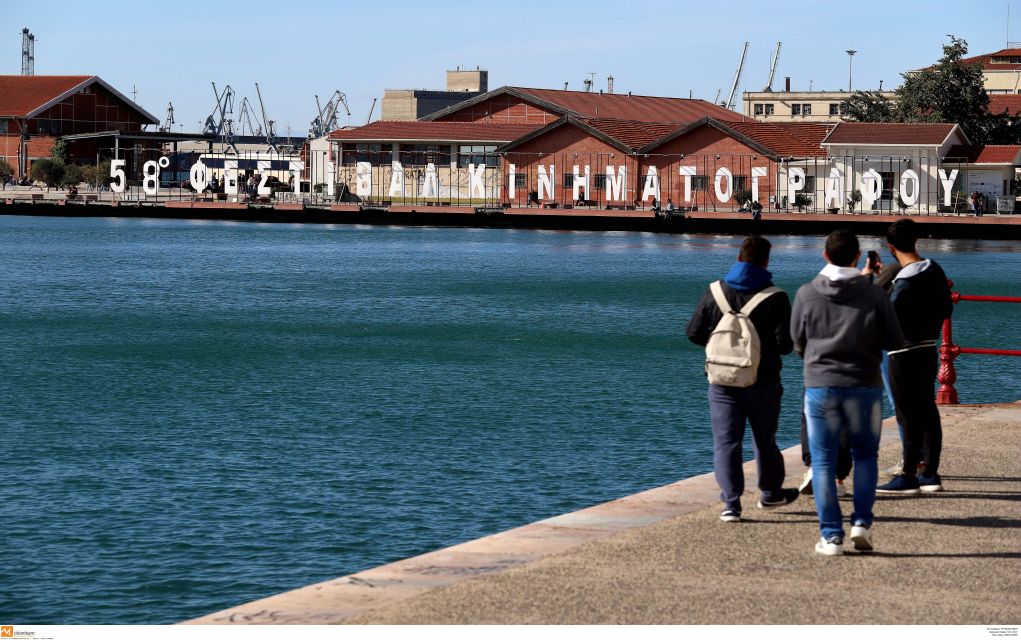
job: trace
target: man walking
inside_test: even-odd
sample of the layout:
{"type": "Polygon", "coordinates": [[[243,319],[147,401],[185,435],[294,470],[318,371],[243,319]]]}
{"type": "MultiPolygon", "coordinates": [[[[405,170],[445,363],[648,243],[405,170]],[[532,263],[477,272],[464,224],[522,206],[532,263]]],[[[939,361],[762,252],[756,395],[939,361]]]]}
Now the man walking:
{"type": "Polygon", "coordinates": [[[746,422],[750,423],[758,474],[759,508],[773,508],[792,503],[799,495],[797,489],[782,487],[785,471],[783,458],[776,443],[782,388],[780,380],[781,355],[790,353],[792,346],[789,332],[790,304],[787,294],[772,285],[772,274],[767,270],[771,245],[764,237],[748,237],[741,244],[737,262],[722,281],[712,283],[701,299],[687,326],[686,334],[693,343],[706,347],[726,313],[749,318],[758,340],[758,365],[736,386],[710,382],[708,394],[714,443],[714,470],[724,508],[719,518],[726,522],[739,522],[741,518],[741,497],[744,491],[744,478],[742,466],[742,445],[746,422]]]}
{"type": "Polygon", "coordinates": [[[887,231],[888,248],[901,269],[894,279],[890,297],[907,342],[904,347],[889,353],[889,377],[897,418],[904,431],[904,458],[901,473],[877,489],[878,493],[910,495],[943,490],[939,473],[942,435],[940,417],[935,401],[935,382],[938,369],[937,342],[943,322],[952,312],[952,302],[946,274],[937,263],[918,254],[916,249],[917,233],[914,222],[905,218],[894,222],[887,231]],[[916,476],[919,462],[923,461],[919,451],[924,452],[924,474],[916,476]]]}
{"type": "Polygon", "coordinates": [[[861,255],[857,237],[848,230],[838,230],[827,236],[824,255],[827,264],[811,282],[800,287],[796,295],[791,321],[791,331],[795,351],[804,358],[805,411],[813,472],[813,487],[821,535],[815,551],[825,555],[842,555],[844,534],[841,511],[837,500],[835,477],[841,433],[846,430],[853,461],[853,503],[851,540],[856,550],[869,551],[873,549],[871,530],[878,472],[877,463],[882,415],[882,381],[880,370],[883,350],[898,349],[904,342],[889,297],[878,287],[873,286],[855,267],[861,255]]]}

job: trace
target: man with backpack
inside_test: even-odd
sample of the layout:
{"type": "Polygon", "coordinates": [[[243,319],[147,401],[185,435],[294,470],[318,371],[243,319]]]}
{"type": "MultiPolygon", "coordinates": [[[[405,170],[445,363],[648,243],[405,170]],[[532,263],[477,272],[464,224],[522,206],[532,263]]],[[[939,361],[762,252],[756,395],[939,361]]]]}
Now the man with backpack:
{"type": "Polygon", "coordinates": [[[804,358],[804,405],[813,470],[813,486],[821,537],[815,548],[818,553],[831,556],[842,555],[844,536],[841,512],[836,493],[835,472],[841,435],[845,430],[852,454],[854,484],[851,541],[856,550],[865,552],[873,550],[871,531],[878,473],[877,463],[882,415],[882,379],[880,371],[883,350],[891,351],[900,348],[904,339],[890,300],[881,288],[875,286],[855,268],[861,256],[857,237],[848,230],[836,230],[826,238],[824,257],[828,263],[812,281],[800,287],[796,295],[791,320],[791,334],[796,352],[804,358]]]}
{"type": "Polygon", "coordinates": [[[767,270],[771,245],[765,238],[755,236],[744,239],[737,260],[723,280],[710,284],[687,325],[686,335],[694,343],[706,347],[706,371],[709,383],[708,393],[714,444],[714,470],[724,508],[719,518],[725,522],[739,522],[741,518],[741,499],[744,489],[742,446],[746,422],[751,425],[760,493],[758,508],[772,508],[790,504],[800,495],[796,488],[782,488],[786,467],[776,442],[783,388],[780,380],[781,356],[791,352],[793,346],[789,330],[791,307],[787,294],[772,284],[772,274],[767,270]]]}

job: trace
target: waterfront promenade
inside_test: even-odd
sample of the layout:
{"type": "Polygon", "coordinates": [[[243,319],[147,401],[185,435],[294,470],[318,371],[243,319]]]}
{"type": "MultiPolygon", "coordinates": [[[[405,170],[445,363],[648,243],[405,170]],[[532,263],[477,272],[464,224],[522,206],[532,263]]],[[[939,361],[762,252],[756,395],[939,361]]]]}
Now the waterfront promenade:
{"type": "Polygon", "coordinates": [[[343,224],[531,229],[785,235],[824,235],[838,227],[848,227],[863,235],[882,235],[889,224],[900,217],[909,216],[922,225],[924,235],[939,238],[1021,239],[1021,215],[1011,214],[977,216],[970,212],[931,214],[881,212],[833,213],[765,210],[761,220],[753,221],[748,213],[725,211],[692,211],[671,219],[658,218],[650,209],[603,209],[592,207],[569,209],[510,206],[489,207],[411,204],[377,205],[326,202],[317,196],[307,202],[298,200],[271,203],[218,201],[191,198],[184,193],[170,194],[159,200],[131,199],[114,200],[111,193],[86,193],[73,200],[66,200],[62,191],[19,190],[0,192],[0,215],[221,220],[276,223],[343,224]]]}
{"type": "MultiPolygon", "coordinates": [[[[711,473],[502,533],[239,606],[190,621],[199,624],[945,624],[1016,625],[1021,621],[1018,569],[1021,552],[1021,403],[940,407],[944,425],[943,474],[946,492],[909,498],[879,498],[876,508],[875,553],[823,558],[812,550],[819,534],[813,501],[805,496],[787,508],[766,512],[753,508],[754,493],[745,495],[745,522],[730,525],[718,521],[717,489],[711,473]]],[[[885,421],[879,468],[889,467],[900,457],[895,424],[885,421]]],[[[784,451],[789,485],[796,483],[802,472],[799,446],[784,451]]],[[[749,486],[754,487],[754,462],[745,466],[749,486]]],[[[846,517],[851,501],[841,501],[846,517]]]]}

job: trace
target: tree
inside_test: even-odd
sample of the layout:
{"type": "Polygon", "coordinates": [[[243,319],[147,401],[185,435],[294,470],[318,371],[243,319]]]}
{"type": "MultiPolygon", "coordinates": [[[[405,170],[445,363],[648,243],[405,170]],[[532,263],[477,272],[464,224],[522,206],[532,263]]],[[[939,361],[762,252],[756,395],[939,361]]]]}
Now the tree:
{"type": "Polygon", "coordinates": [[[905,81],[896,91],[897,97],[894,104],[876,92],[856,92],[847,101],[848,114],[851,119],[863,122],[941,122],[958,123],[972,144],[1009,143],[1021,143],[1021,118],[1007,113],[993,115],[989,110],[989,98],[984,88],[982,68],[980,64],[962,62],[969,46],[965,40],[949,35],[950,42],[943,47],[943,57],[934,65],[922,70],[901,74],[905,81]]]}
{"type": "Polygon", "coordinates": [[[845,103],[846,115],[850,120],[862,122],[896,122],[896,105],[880,92],[876,91],[855,91],[845,103]]]}
{"type": "Polygon", "coordinates": [[[66,171],[66,167],[63,163],[51,158],[44,158],[33,162],[31,166],[30,175],[33,180],[43,182],[49,187],[55,187],[60,186],[63,182],[66,171]]]}
{"type": "Polygon", "coordinates": [[[4,185],[8,181],[11,176],[15,174],[14,170],[5,158],[0,158],[0,180],[4,185]]]}
{"type": "Polygon", "coordinates": [[[55,141],[51,149],[51,153],[50,155],[51,159],[58,161],[65,164],[69,162],[70,157],[66,142],[58,137],[55,141]]]}

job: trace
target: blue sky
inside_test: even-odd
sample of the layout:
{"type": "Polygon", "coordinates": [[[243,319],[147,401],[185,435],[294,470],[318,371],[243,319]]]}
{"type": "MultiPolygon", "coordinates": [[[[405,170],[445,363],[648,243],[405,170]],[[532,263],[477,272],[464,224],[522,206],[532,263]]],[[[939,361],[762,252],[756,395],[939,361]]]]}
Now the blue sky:
{"type": "MultiPolygon", "coordinates": [[[[172,100],[177,121],[193,132],[213,109],[211,82],[232,85],[239,95],[255,100],[255,82],[259,82],[270,118],[277,121],[278,133],[304,132],[315,113],[314,94],[325,100],[336,88],[347,94],[354,124],[365,123],[374,96],[381,99],[384,88],[445,88],[445,70],[461,65],[489,69],[490,88],[507,85],[580,89],[589,72],[596,72],[596,88],[605,88],[607,74],[615,77],[615,91],[643,94],[713,99],[718,89],[728,92],[744,40],[751,42],[741,89],[760,90],[766,81],[771,53],[777,41],[783,41],[775,88],[789,75],[796,90],[847,88],[848,48],[856,49],[853,76],[854,88],[892,87],[900,82],[900,73],[935,61],[949,32],[967,40],[972,54],[999,50],[1008,39],[1006,0],[848,2],[738,1],[726,2],[656,2],[648,0],[457,2],[447,0],[367,2],[192,2],[142,3],[109,1],[99,3],[49,2],[44,13],[32,2],[6,3],[0,50],[0,74],[20,73],[21,27],[28,27],[36,36],[36,74],[97,74],[129,96],[135,87],[139,104],[161,119],[172,100]]],[[[1021,40],[1021,0],[1010,3],[1012,40],[1021,40]]]]}

